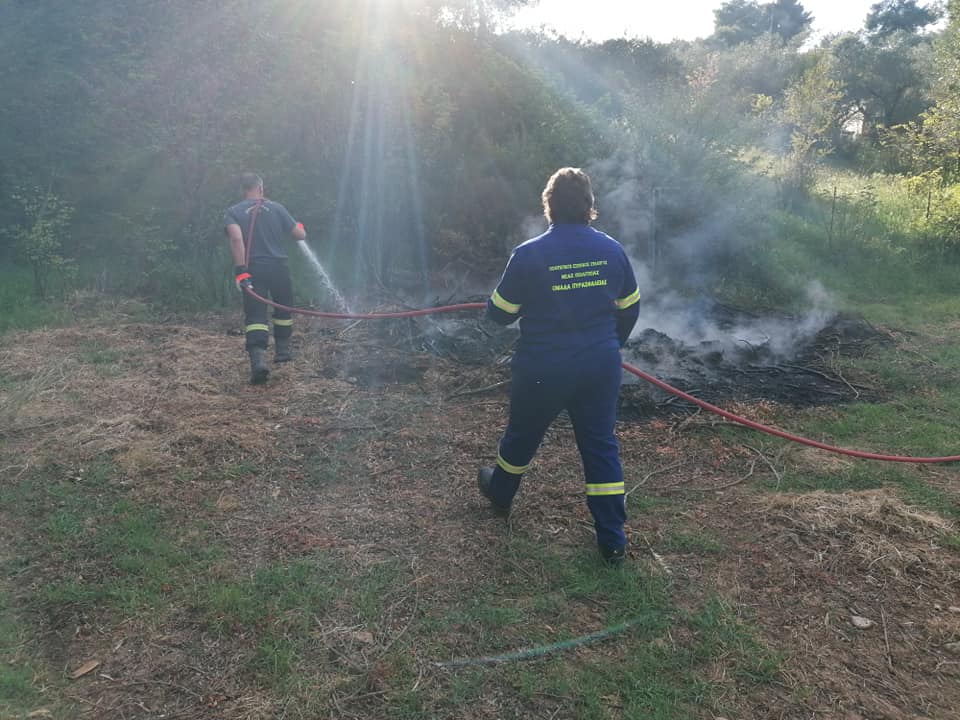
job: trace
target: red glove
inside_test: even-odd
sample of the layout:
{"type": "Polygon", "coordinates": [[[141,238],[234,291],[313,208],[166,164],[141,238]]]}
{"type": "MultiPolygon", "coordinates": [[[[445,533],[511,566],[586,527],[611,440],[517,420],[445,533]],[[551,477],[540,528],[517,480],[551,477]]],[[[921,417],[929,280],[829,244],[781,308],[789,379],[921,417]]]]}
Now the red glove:
{"type": "Polygon", "coordinates": [[[235,285],[238,291],[253,290],[252,277],[246,266],[235,266],[235,285]]]}

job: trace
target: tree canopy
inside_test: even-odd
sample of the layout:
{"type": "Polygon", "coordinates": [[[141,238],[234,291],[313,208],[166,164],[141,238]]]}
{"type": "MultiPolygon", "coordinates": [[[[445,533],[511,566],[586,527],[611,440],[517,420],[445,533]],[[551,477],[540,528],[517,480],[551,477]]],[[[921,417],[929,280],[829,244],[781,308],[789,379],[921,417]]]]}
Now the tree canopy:
{"type": "MultiPolygon", "coordinates": [[[[268,193],[287,203],[304,222],[346,283],[391,285],[414,275],[425,289],[440,278],[493,272],[537,216],[542,182],[560,165],[596,166],[598,192],[619,210],[602,214],[601,221],[643,249],[649,237],[652,188],[673,188],[674,207],[659,199],[657,209],[678,233],[697,234],[697,228],[731,212],[752,213],[737,189],[750,180],[742,159],[758,151],[778,158],[779,190],[802,200],[819,164],[881,157],[893,132],[928,149],[908,152],[923,167],[956,165],[957,0],[951,4],[952,25],[940,34],[921,34],[924,8],[905,2],[876,4],[873,30],[828,38],[815,49],[802,46],[813,19],[798,0],[730,0],[715,11],[716,34],[705,41],[665,43],[625,38],[602,43],[496,31],[496,20],[525,0],[395,2],[340,0],[231,0],[221,3],[90,0],[62,5],[0,0],[0,51],[7,102],[0,105],[0,206],[0,255],[38,268],[38,285],[46,293],[53,278],[92,264],[108,286],[134,292],[223,293],[222,209],[234,198],[233,176],[251,168],[266,176],[268,193]],[[863,118],[863,133],[852,138],[846,125],[854,113],[863,118]]],[[[732,241],[742,235],[723,221],[710,226],[732,241]]],[[[705,253],[676,265],[706,266],[705,253]]]]}
{"type": "Polygon", "coordinates": [[[872,5],[865,22],[865,28],[870,35],[877,39],[884,39],[898,32],[907,33],[914,33],[938,21],[941,16],[937,8],[918,5],[917,0],[882,0],[872,5]]]}
{"type": "Polygon", "coordinates": [[[776,35],[784,41],[788,41],[808,30],[813,20],[812,14],[806,11],[799,0],[776,0],[772,2],[761,4],[753,0],[730,0],[714,11],[715,21],[714,38],[727,45],[735,45],[753,41],[765,33],[776,35]]]}

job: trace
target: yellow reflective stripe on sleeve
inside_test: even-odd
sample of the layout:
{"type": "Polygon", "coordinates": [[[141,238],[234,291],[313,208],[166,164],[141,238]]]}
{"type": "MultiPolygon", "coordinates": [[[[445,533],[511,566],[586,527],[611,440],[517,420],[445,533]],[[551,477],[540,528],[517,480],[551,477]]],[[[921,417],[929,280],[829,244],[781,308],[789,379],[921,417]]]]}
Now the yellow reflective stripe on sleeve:
{"type": "Polygon", "coordinates": [[[518,314],[522,305],[511,303],[506,300],[495,290],[492,295],[491,299],[494,305],[501,310],[510,314],[518,314]]]}
{"type": "Polygon", "coordinates": [[[245,333],[260,331],[269,332],[269,326],[265,324],[257,323],[253,323],[255,324],[250,324],[245,327],[245,333]]]}
{"type": "Polygon", "coordinates": [[[497,462],[498,466],[506,472],[511,474],[518,475],[522,474],[530,467],[530,463],[524,466],[516,466],[509,463],[498,453],[497,462]]]}
{"type": "Polygon", "coordinates": [[[624,494],[624,482],[617,482],[619,483],[595,484],[586,484],[586,494],[589,496],[596,496],[619,495],[624,494]]]}
{"type": "Polygon", "coordinates": [[[294,322],[292,318],[286,319],[280,319],[274,318],[273,322],[275,326],[286,327],[293,326],[293,322],[294,322]]]}
{"type": "Polygon", "coordinates": [[[628,308],[639,301],[640,297],[640,292],[638,287],[633,293],[624,298],[615,300],[615,303],[618,309],[623,310],[628,308]]]}

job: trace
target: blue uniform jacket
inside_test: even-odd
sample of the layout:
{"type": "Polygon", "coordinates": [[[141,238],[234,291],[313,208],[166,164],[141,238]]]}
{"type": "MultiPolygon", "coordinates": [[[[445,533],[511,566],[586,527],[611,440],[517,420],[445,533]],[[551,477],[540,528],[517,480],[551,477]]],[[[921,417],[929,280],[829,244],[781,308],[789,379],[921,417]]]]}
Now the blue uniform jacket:
{"type": "Polygon", "coordinates": [[[521,332],[518,355],[557,354],[571,356],[586,350],[624,346],[639,316],[639,291],[632,267],[621,245],[611,237],[585,224],[555,224],[545,233],[518,246],[509,260],[499,284],[488,302],[488,317],[505,326],[519,319],[521,332]]]}

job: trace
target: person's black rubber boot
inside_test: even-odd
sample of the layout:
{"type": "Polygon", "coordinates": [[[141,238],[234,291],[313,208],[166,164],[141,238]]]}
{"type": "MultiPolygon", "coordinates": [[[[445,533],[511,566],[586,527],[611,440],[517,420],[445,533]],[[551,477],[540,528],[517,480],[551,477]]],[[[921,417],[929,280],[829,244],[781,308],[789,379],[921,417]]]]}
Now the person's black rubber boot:
{"type": "Polygon", "coordinates": [[[496,513],[501,516],[505,517],[509,515],[510,509],[509,505],[505,507],[497,503],[492,496],[490,487],[494,472],[494,467],[485,466],[479,469],[477,479],[479,491],[490,503],[496,513]]]}
{"type": "Polygon", "coordinates": [[[599,549],[605,563],[612,567],[621,567],[625,563],[626,557],[626,547],[610,548],[604,546],[600,546],[599,549]]]}
{"type": "Polygon", "coordinates": [[[263,348],[249,348],[248,352],[250,359],[251,374],[250,379],[250,384],[262,384],[267,381],[269,374],[269,369],[265,361],[263,348]]]}
{"type": "Polygon", "coordinates": [[[275,339],[274,363],[280,363],[289,362],[293,360],[293,355],[290,343],[290,338],[283,339],[275,339]]]}

